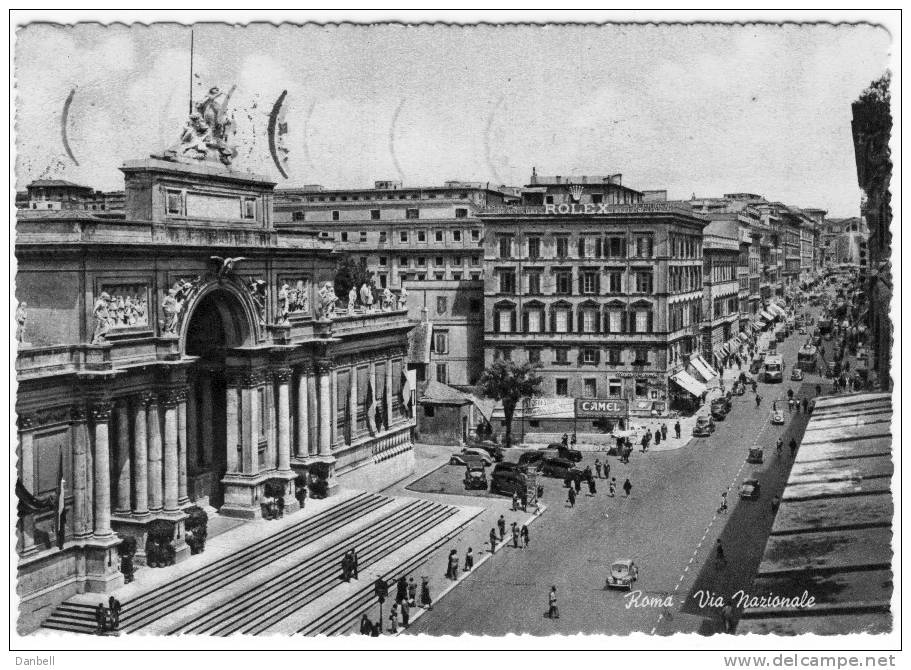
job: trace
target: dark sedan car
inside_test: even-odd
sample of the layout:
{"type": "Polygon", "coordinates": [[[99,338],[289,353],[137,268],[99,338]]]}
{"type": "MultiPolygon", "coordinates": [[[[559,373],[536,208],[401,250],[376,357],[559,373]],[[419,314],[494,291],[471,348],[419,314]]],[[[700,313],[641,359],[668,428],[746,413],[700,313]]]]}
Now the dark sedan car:
{"type": "Polygon", "coordinates": [[[543,461],[540,472],[545,476],[574,481],[582,478],[582,472],[574,467],[574,463],[566,459],[557,457],[558,458],[548,458],[543,461]]]}

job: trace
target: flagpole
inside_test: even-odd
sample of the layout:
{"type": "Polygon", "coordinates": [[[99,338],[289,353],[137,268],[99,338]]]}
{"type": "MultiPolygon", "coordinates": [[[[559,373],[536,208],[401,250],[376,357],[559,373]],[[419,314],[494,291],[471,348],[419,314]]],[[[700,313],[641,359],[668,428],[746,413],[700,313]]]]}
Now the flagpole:
{"type": "Polygon", "coordinates": [[[189,113],[192,114],[193,110],[192,92],[193,88],[193,76],[194,38],[194,31],[191,27],[190,61],[189,76],[189,113]]]}

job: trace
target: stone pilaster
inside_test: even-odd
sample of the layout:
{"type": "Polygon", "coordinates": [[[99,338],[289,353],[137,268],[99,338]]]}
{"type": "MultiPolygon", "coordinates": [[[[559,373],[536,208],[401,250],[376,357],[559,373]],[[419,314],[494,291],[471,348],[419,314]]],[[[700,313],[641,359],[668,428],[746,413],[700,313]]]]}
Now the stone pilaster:
{"type": "Polygon", "coordinates": [[[117,482],[117,493],[115,513],[119,515],[128,515],[131,511],[131,438],[129,408],[126,400],[121,400],[116,403],[117,441],[117,460],[116,464],[117,482]]]}
{"type": "Polygon", "coordinates": [[[114,404],[108,401],[97,401],[92,404],[92,416],[94,424],[95,440],[94,465],[94,535],[98,538],[105,538],[113,535],[111,524],[110,480],[109,425],[114,404]]]}

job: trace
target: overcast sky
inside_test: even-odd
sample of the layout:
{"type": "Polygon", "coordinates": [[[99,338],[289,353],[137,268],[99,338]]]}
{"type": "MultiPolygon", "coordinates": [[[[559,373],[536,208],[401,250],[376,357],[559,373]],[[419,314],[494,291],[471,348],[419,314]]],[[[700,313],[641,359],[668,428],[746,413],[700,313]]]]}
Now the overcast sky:
{"type": "MultiPolygon", "coordinates": [[[[639,189],[667,189],[673,199],[745,190],[794,205],[828,208],[831,216],[857,216],[859,200],[850,125],[850,102],[886,68],[892,38],[884,30],[868,26],[553,26],[549,27],[255,26],[244,28],[207,24],[195,27],[195,99],[215,84],[225,90],[236,84],[237,168],[271,175],[283,186],[318,183],[333,188],[371,186],[375,179],[401,179],[408,185],[432,185],[450,179],[525,185],[534,165],[540,174],[623,174],[623,184],[639,189]],[[269,110],[285,89],[289,180],[282,179],[269,154],[266,132],[269,110]]],[[[119,164],[163,150],[175,142],[186,119],[189,93],[189,27],[160,23],[151,27],[30,25],[19,30],[16,51],[18,188],[39,177],[56,177],[106,190],[123,188],[119,164]],[[77,167],[64,150],[61,126],[65,101],[74,88],[66,130],[77,167]]]]}

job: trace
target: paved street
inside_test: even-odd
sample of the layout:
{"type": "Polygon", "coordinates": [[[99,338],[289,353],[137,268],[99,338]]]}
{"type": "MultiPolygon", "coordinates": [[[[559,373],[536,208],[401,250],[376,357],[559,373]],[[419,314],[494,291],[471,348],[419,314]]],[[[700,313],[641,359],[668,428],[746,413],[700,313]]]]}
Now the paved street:
{"type": "MultiPolygon", "coordinates": [[[[606,481],[600,480],[596,496],[580,495],[574,509],[569,508],[558,480],[545,480],[548,512],[537,521],[532,546],[526,550],[506,550],[487,562],[410,629],[410,634],[475,634],[626,633],[635,631],[668,634],[677,631],[710,633],[720,631],[718,608],[699,600],[699,590],[725,596],[739,589],[748,589],[773,519],[770,500],[782,490],[791,462],[787,444],[793,434],[799,441],[808,418],[802,415],[787,416],[786,391],[792,387],[797,395],[812,397],[818,377],[809,374],[803,383],[789,381],[790,370],[805,336],[795,334],[778,346],[787,366],[783,384],[758,384],[763,405],[757,410],[752,392],[735,398],[733,410],[710,438],[693,439],[684,449],[643,454],[637,450],[627,466],[610,457],[612,472],[620,486],[628,476],[634,488],[628,499],[619,487],[615,498],[608,497],[606,481]],[[616,558],[632,558],[640,567],[640,604],[649,599],[647,606],[639,607],[624,593],[604,589],[610,563],[616,558]],[[753,474],[761,480],[762,494],[759,501],[738,501],[739,482],[753,474]],[[557,585],[560,620],[545,618],[549,586],[557,585]],[[773,426],[768,422],[772,400],[779,398],[788,420],[785,426],[773,426]],[[749,446],[765,447],[765,463],[757,466],[745,463],[749,446]],[[720,537],[728,560],[723,568],[715,566],[714,547],[720,537]],[[729,512],[718,515],[721,491],[729,489],[729,512]],[[774,444],[780,434],[785,442],[784,454],[776,459],[774,444]]],[[[595,454],[586,454],[584,463],[593,463],[595,454]]],[[[737,371],[724,373],[729,384],[737,371]]]]}

